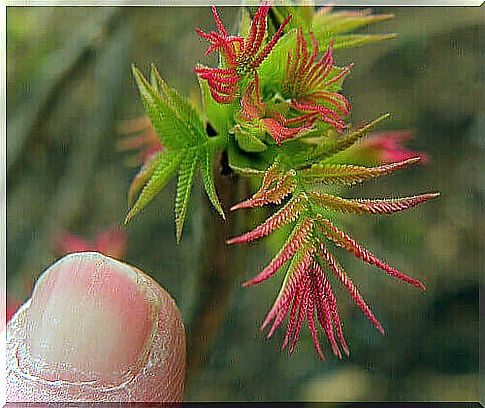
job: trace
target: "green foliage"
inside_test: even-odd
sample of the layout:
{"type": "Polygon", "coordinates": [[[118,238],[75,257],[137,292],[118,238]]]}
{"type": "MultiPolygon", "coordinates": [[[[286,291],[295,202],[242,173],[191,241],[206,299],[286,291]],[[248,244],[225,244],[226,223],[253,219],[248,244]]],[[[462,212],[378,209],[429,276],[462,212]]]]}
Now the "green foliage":
{"type": "Polygon", "coordinates": [[[188,101],[171,88],[163,80],[154,66],[151,71],[151,84],[146,80],[137,68],[133,66],[133,71],[145,109],[164,146],[164,151],[153,158],[142,169],[134,181],[130,190],[130,198],[140,191],[138,198],[127,215],[126,221],[128,221],[141,211],[166,185],[178,170],[178,179],[175,203],[175,213],[177,232],[177,241],[180,241],[183,227],[186,216],[191,190],[197,167],[200,167],[206,193],[217,211],[224,219],[224,213],[216,193],[212,171],[213,155],[224,147],[225,141],[222,136],[214,137],[209,137],[206,132],[206,126],[188,101]]]}

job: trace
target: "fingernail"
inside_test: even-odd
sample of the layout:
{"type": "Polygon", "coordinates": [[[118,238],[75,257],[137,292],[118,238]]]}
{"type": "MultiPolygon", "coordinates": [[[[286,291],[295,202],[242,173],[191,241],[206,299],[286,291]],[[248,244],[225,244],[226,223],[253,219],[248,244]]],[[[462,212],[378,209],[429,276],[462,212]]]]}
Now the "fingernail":
{"type": "Polygon", "coordinates": [[[152,288],[145,284],[140,274],[134,268],[98,253],[70,254],[49,268],[40,278],[34,290],[25,320],[26,354],[19,357],[19,365],[24,357],[31,374],[49,381],[62,381],[110,386],[121,384],[134,377],[145,363],[151,346],[152,335],[160,303],[152,288]]]}

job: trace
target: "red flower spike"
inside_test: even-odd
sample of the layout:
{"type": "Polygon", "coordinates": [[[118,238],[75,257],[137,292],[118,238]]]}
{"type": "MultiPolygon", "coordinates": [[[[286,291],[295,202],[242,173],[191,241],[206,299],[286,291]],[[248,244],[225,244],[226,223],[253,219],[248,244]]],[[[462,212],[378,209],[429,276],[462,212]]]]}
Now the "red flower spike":
{"type": "Polygon", "coordinates": [[[315,250],[312,246],[304,254],[302,258],[298,260],[296,267],[293,270],[291,266],[288,272],[281,290],[275,302],[266,317],[260,328],[261,331],[268,325],[271,320],[275,319],[275,320],[271,329],[267,336],[268,338],[272,336],[275,330],[279,327],[287,313],[306,268],[311,260],[311,256],[315,250]]]}
{"type": "Polygon", "coordinates": [[[266,118],[262,120],[267,131],[273,138],[279,146],[283,141],[294,138],[298,136],[303,132],[311,128],[313,124],[313,119],[303,126],[292,128],[284,126],[281,122],[271,118],[266,118]]]}
{"type": "MultiPolygon", "coordinates": [[[[322,274],[324,279],[325,277],[322,270],[318,266],[317,262],[314,261],[311,270],[315,288],[315,295],[317,296],[316,303],[317,315],[320,325],[323,329],[332,348],[333,353],[339,358],[342,359],[342,354],[339,349],[334,335],[333,326],[336,323],[332,308],[329,301],[327,300],[328,296],[326,292],[326,288],[323,283],[322,274]]],[[[340,321],[337,313],[337,321],[340,321]]]]}
{"type": "Polygon", "coordinates": [[[315,313],[318,321],[331,345],[333,353],[338,357],[342,357],[335,338],[333,326],[337,328],[337,335],[346,354],[349,355],[349,350],[344,338],[341,325],[336,306],[336,300],[329,283],[322,270],[314,259],[315,247],[309,247],[302,256],[293,270],[291,266],[279,295],[261,327],[263,329],[274,319],[273,324],[266,337],[270,338],[278,328],[289,313],[286,335],[282,345],[282,350],[290,344],[289,352],[292,352],[299,336],[303,322],[306,318],[315,348],[321,360],[325,359],[319,343],[315,318],[315,313]]]}
{"type": "Polygon", "coordinates": [[[297,313],[300,309],[300,305],[302,301],[305,289],[304,280],[302,276],[297,288],[294,301],[293,302],[288,322],[287,329],[281,348],[283,351],[287,346],[291,336],[295,328],[297,319],[297,313]]]}
{"type": "MultiPolygon", "coordinates": [[[[325,274],[320,266],[317,262],[313,262],[313,268],[318,284],[322,286],[325,297],[328,301],[331,317],[337,331],[337,336],[339,340],[341,346],[347,356],[351,355],[345,339],[339,314],[338,315],[337,300],[333,292],[332,287],[325,274]]],[[[337,345],[333,344],[331,337],[329,340],[332,344],[332,348],[335,354],[341,356],[340,349],[337,354],[334,350],[338,350],[337,345]]],[[[333,337],[333,330],[332,332],[332,337],[333,337]]],[[[330,321],[330,316],[328,318],[330,321]]]]}
{"type": "Polygon", "coordinates": [[[249,73],[253,74],[263,61],[270,53],[282,35],[284,28],[292,17],[290,15],[285,19],[271,40],[263,47],[267,32],[267,25],[266,18],[270,7],[266,5],[261,5],[252,21],[247,38],[229,35],[226,29],[222,23],[215,7],[211,9],[219,32],[206,33],[199,29],[195,30],[198,34],[212,44],[206,51],[206,55],[217,50],[223,58],[226,68],[197,68],[193,71],[199,74],[201,78],[207,80],[213,97],[219,103],[231,103],[237,96],[238,88],[237,84],[242,77],[249,73]]]}
{"type": "Polygon", "coordinates": [[[325,358],[319,342],[315,322],[315,312],[314,308],[316,304],[318,304],[319,300],[318,295],[315,294],[316,291],[312,281],[309,284],[310,291],[309,289],[307,316],[308,327],[310,331],[312,337],[313,343],[318,355],[322,361],[325,361],[325,358]]]}
{"type": "Polygon", "coordinates": [[[250,82],[243,94],[241,100],[241,105],[240,118],[246,121],[250,122],[250,121],[264,117],[266,111],[266,107],[261,98],[259,83],[259,79],[257,75],[256,75],[254,80],[250,82]]]}
{"type": "Polygon", "coordinates": [[[193,70],[203,79],[207,80],[211,94],[215,101],[222,104],[231,103],[236,97],[238,89],[238,83],[241,78],[234,69],[213,68],[199,67],[193,70]]]}
{"type": "Polygon", "coordinates": [[[312,114],[334,127],[340,133],[346,126],[339,115],[348,115],[350,111],[350,104],[344,96],[329,90],[329,86],[339,81],[351,70],[352,65],[345,68],[338,74],[333,77],[329,77],[334,67],[332,51],[334,43],[330,43],[326,52],[317,63],[316,59],[318,54],[318,43],[312,33],[313,52],[309,54],[306,40],[300,27],[297,34],[296,48],[293,55],[288,55],[284,88],[286,93],[292,100],[291,105],[294,109],[312,114]],[[321,104],[326,103],[332,107],[330,108],[321,104]]]}
{"type": "Polygon", "coordinates": [[[306,279],[302,292],[302,298],[299,304],[298,315],[293,335],[293,338],[289,346],[288,352],[291,356],[297,343],[300,335],[303,322],[306,316],[306,312],[308,307],[308,299],[310,294],[309,287],[310,282],[306,279]]]}

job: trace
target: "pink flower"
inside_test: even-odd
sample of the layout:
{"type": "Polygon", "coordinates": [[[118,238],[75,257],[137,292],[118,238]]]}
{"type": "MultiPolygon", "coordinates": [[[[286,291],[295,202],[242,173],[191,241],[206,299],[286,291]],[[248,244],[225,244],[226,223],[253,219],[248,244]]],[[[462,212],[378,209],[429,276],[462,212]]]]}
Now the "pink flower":
{"type": "Polygon", "coordinates": [[[127,239],[125,231],[114,229],[99,232],[92,243],[78,236],[67,233],[63,234],[57,241],[55,244],[57,251],[61,256],[69,253],[95,251],[114,258],[121,259],[123,258],[126,250],[126,243],[127,239]]]}

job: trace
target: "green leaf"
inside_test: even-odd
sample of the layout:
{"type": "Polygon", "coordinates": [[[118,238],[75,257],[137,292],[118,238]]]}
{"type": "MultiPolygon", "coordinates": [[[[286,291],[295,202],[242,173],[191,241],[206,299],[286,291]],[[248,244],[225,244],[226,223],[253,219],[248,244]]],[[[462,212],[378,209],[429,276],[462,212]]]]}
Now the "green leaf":
{"type": "Polygon", "coordinates": [[[345,164],[314,164],[308,169],[302,170],[300,174],[307,183],[338,184],[347,185],[351,185],[373,179],[385,175],[391,174],[396,171],[416,163],[421,159],[418,157],[413,158],[394,163],[381,165],[376,167],[367,167],[345,164]]]}
{"type": "Polygon", "coordinates": [[[334,44],[334,49],[340,49],[353,47],[357,47],[385,40],[392,39],[396,38],[396,34],[392,33],[390,34],[360,34],[350,35],[336,36],[334,44]]]}
{"type": "Polygon", "coordinates": [[[373,121],[342,137],[340,136],[335,140],[330,141],[317,146],[314,150],[312,154],[309,155],[308,160],[310,162],[316,159],[325,160],[323,159],[329,158],[349,148],[359,140],[366,136],[376,125],[390,117],[389,113],[382,115],[373,121]]]}
{"type": "Polygon", "coordinates": [[[247,152],[258,153],[267,150],[267,145],[252,132],[249,128],[248,130],[236,130],[235,134],[235,138],[238,144],[239,148],[247,152]]]}
{"type": "Polygon", "coordinates": [[[245,152],[239,148],[236,141],[233,138],[229,143],[227,149],[230,167],[236,172],[245,175],[256,175],[261,174],[274,162],[274,153],[272,149],[269,149],[261,153],[253,153],[245,152]]]}
{"type": "Polygon", "coordinates": [[[179,243],[181,238],[182,232],[187,210],[196,167],[198,159],[197,154],[193,156],[187,156],[182,162],[179,168],[178,181],[176,193],[175,206],[176,233],[177,239],[177,243],[179,243]]]}
{"type": "Polygon", "coordinates": [[[161,97],[165,96],[168,103],[179,120],[185,123],[189,131],[189,136],[193,137],[195,142],[204,143],[207,139],[207,135],[205,129],[205,125],[195,108],[190,103],[187,98],[183,97],[174,89],[169,87],[160,76],[155,66],[152,64],[151,76],[155,78],[158,87],[161,91],[161,97]]]}
{"type": "Polygon", "coordinates": [[[128,195],[128,202],[131,207],[134,197],[153,175],[157,167],[158,162],[162,153],[158,153],[143,165],[131,183],[128,195]]]}
{"type": "Polygon", "coordinates": [[[160,139],[167,150],[178,150],[187,145],[189,137],[189,128],[174,110],[170,106],[166,99],[162,99],[162,97],[146,80],[142,75],[139,70],[134,67],[133,71],[140,93],[144,107],[160,139]]]}
{"type": "Polygon", "coordinates": [[[201,167],[202,177],[204,185],[205,190],[209,199],[214,207],[224,220],[225,219],[225,215],[215,189],[213,171],[214,154],[209,148],[201,158],[201,167]]]}
{"type": "Polygon", "coordinates": [[[176,154],[166,153],[162,153],[159,158],[156,164],[156,167],[149,179],[143,188],[137,200],[126,216],[125,223],[132,219],[136,215],[148,204],[152,201],[155,196],[161,191],[170,180],[175,172],[176,169],[180,162],[182,157],[181,153],[176,154]]]}
{"type": "Polygon", "coordinates": [[[212,164],[213,156],[219,151],[224,149],[227,143],[227,135],[221,135],[210,138],[207,134],[204,123],[195,109],[188,100],[165,83],[153,65],[150,76],[151,84],[146,80],[137,68],[133,67],[133,71],[145,109],[157,133],[164,145],[164,151],[142,169],[130,187],[130,199],[141,189],[139,197],[127,215],[126,223],[142,210],[166,185],[176,172],[178,167],[178,180],[175,204],[175,214],[177,237],[177,243],[180,240],[187,212],[189,200],[197,166],[200,164],[204,185],[210,200],[218,212],[225,217],[215,191],[212,170],[212,164]]]}
{"type": "Polygon", "coordinates": [[[395,16],[391,14],[371,15],[369,10],[365,10],[357,13],[347,12],[338,12],[323,14],[316,14],[313,20],[312,29],[316,35],[322,35],[326,32],[328,37],[332,37],[338,34],[350,32],[371,24],[391,19],[395,16]]]}
{"type": "Polygon", "coordinates": [[[267,87],[277,89],[285,79],[286,65],[289,52],[293,52],[296,46],[297,30],[293,29],[281,37],[269,55],[261,64],[258,69],[260,84],[262,90],[267,87]]]}

